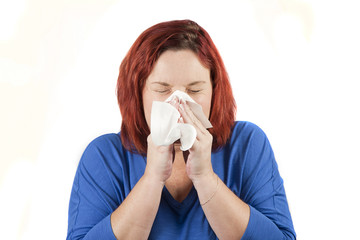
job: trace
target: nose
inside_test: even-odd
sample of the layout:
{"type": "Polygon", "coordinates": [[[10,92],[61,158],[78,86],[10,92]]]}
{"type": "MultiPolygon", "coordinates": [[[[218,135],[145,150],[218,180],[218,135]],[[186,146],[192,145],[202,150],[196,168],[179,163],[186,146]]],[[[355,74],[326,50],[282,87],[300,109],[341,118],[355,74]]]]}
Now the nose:
{"type": "Polygon", "coordinates": [[[174,99],[173,97],[169,103],[173,106],[178,110],[180,103],[180,101],[178,97],[176,96],[174,96],[174,99]]]}

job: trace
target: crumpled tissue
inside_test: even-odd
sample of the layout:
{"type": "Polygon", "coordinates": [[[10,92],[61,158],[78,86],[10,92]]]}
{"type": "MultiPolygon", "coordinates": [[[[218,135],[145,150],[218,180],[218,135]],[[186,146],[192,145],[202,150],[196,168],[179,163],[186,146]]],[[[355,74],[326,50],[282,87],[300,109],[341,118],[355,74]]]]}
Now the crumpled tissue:
{"type": "Polygon", "coordinates": [[[180,98],[188,103],[187,104],[205,128],[211,128],[212,126],[210,122],[204,114],[201,105],[197,104],[189,95],[184,92],[177,90],[167,99],[163,102],[157,101],[153,101],[152,105],[151,116],[151,134],[153,142],[158,145],[166,146],[172,144],[180,138],[181,145],[180,149],[183,151],[187,151],[191,148],[195,141],[197,133],[195,128],[191,124],[183,123],[179,123],[179,119],[181,118],[180,114],[176,108],[168,102],[172,101],[176,96],[180,102],[180,98]]]}

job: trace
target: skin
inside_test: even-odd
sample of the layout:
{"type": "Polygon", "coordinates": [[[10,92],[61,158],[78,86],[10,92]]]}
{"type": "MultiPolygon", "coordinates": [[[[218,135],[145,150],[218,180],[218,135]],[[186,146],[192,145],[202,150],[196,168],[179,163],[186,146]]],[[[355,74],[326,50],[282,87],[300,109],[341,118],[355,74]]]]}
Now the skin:
{"type": "MultiPolygon", "coordinates": [[[[219,239],[239,239],[243,236],[249,220],[250,212],[249,206],[236,196],[218,177],[213,171],[211,159],[212,136],[194,115],[186,103],[177,101],[172,103],[179,111],[184,122],[193,125],[198,133],[194,144],[188,153],[187,160],[177,143],[169,146],[157,146],[152,142],[151,135],[148,136],[147,164],[144,175],[135,186],[123,203],[111,214],[111,222],[114,234],[119,239],[147,239],[159,207],[162,189],[165,185],[174,199],[180,202],[186,197],[193,185],[196,190],[206,218],[219,239]]],[[[189,94],[195,101],[201,105],[206,116],[210,116],[212,89],[210,77],[210,71],[202,65],[195,54],[189,50],[182,50],[176,51],[168,50],[160,56],[152,72],[146,81],[146,85],[143,90],[143,98],[145,117],[148,125],[151,126],[150,121],[152,101],[164,101],[176,90],[180,90],[189,94]]]]}
{"type": "MultiPolygon", "coordinates": [[[[211,105],[212,87],[210,76],[210,70],[204,67],[199,61],[195,54],[189,50],[184,51],[168,51],[162,54],[158,60],[152,72],[146,82],[143,92],[143,100],[145,117],[149,127],[151,124],[151,110],[153,101],[165,101],[174,91],[179,90],[185,92],[199,104],[201,105],[205,115],[209,118],[211,105]]],[[[169,171],[159,180],[164,182],[167,188],[176,201],[182,202],[185,198],[192,187],[191,178],[194,178],[194,173],[190,167],[186,167],[183,154],[178,143],[175,143],[174,146],[161,147],[170,153],[167,154],[172,155],[172,147],[174,147],[175,152],[174,163],[168,162],[169,166],[169,171]]],[[[171,103],[179,110],[179,101],[171,103]]],[[[208,140],[212,142],[212,137],[209,133],[208,140]]],[[[200,169],[204,171],[212,171],[208,168],[200,169]]],[[[194,154],[190,154],[188,159],[192,159],[194,154]]],[[[161,177],[161,173],[157,176],[161,177]]],[[[191,166],[189,163],[187,166],[191,166]]]]}

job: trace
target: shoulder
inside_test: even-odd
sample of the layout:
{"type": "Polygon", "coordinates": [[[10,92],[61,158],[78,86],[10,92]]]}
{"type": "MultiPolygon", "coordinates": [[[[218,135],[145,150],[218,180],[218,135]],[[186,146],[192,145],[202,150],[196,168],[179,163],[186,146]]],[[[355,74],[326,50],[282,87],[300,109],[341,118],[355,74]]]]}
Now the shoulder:
{"type": "Polygon", "coordinates": [[[122,145],[121,142],[120,134],[118,133],[108,133],[99,136],[93,139],[88,145],[86,149],[93,148],[106,148],[117,147],[120,145],[122,145]]]}
{"type": "Polygon", "coordinates": [[[262,161],[269,161],[272,157],[273,152],[269,141],[265,133],[260,127],[253,123],[246,121],[236,121],[233,126],[231,135],[226,145],[219,151],[220,155],[225,155],[227,160],[230,165],[241,165],[238,167],[250,167],[254,166],[258,164],[262,161]]]}
{"type": "Polygon", "coordinates": [[[240,158],[241,163],[244,168],[244,177],[251,178],[254,173],[262,168],[262,176],[267,170],[270,176],[276,165],[272,148],[270,143],[264,131],[260,127],[253,123],[249,122],[236,122],[234,126],[229,146],[231,150],[229,151],[235,151],[240,158]]]}
{"type": "Polygon", "coordinates": [[[253,143],[251,144],[262,144],[265,142],[263,141],[268,141],[265,133],[260,127],[255,124],[251,122],[245,121],[236,121],[233,127],[231,136],[229,140],[229,144],[232,145],[236,144],[235,145],[241,144],[241,145],[253,143]]]}
{"type": "Polygon", "coordinates": [[[270,176],[273,168],[273,161],[274,161],[272,149],[263,130],[255,124],[247,121],[236,121],[233,126],[230,138],[225,146],[218,153],[214,155],[213,165],[218,173],[224,172],[223,178],[229,188],[239,196],[242,196],[245,200],[245,195],[240,195],[246,193],[245,189],[251,188],[251,182],[261,178],[259,177],[270,176]],[[220,162],[216,160],[220,158],[220,162]]]}
{"type": "Polygon", "coordinates": [[[233,132],[243,131],[244,132],[252,132],[256,131],[259,132],[263,132],[261,128],[257,125],[254,123],[247,121],[235,121],[234,123],[233,132]]]}
{"type": "Polygon", "coordinates": [[[266,165],[269,170],[272,169],[272,165],[274,164],[274,154],[272,148],[268,139],[265,133],[260,127],[253,123],[245,121],[238,121],[240,122],[235,122],[232,133],[231,138],[227,146],[227,151],[231,153],[230,155],[234,156],[234,159],[237,159],[243,168],[250,172],[255,168],[266,165]]]}
{"type": "Polygon", "coordinates": [[[121,142],[120,133],[108,133],[99,136],[95,138],[88,144],[83,153],[81,158],[80,163],[92,168],[98,168],[100,164],[109,163],[113,163],[114,161],[119,159],[126,154],[126,150],[123,146],[121,142]]]}

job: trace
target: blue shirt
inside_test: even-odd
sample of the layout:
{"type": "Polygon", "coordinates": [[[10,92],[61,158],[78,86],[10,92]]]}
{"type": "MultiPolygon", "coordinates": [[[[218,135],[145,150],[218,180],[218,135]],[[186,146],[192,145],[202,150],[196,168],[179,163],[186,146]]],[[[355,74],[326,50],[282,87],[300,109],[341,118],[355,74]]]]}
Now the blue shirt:
{"type": "MultiPolygon", "coordinates": [[[[295,239],[295,234],[282,180],[279,173],[272,149],[266,136],[260,128],[250,122],[235,122],[231,137],[226,145],[218,151],[212,153],[211,160],[214,171],[233,193],[250,206],[250,217],[248,225],[242,239],[263,240],[295,239]]],[[[104,134],[95,139],[87,146],[80,160],[74,181],[69,205],[68,228],[67,239],[111,239],[116,240],[111,227],[110,218],[111,213],[121,204],[144,173],[146,165],[146,158],[138,154],[131,153],[124,148],[121,142],[120,133],[104,134]]],[[[158,212],[153,224],[149,239],[163,240],[176,239],[187,240],[192,239],[201,240],[218,239],[209,224],[200,205],[196,190],[194,186],[184,201],[180,203],[175,200],[164,186],[158,212]]]]}

